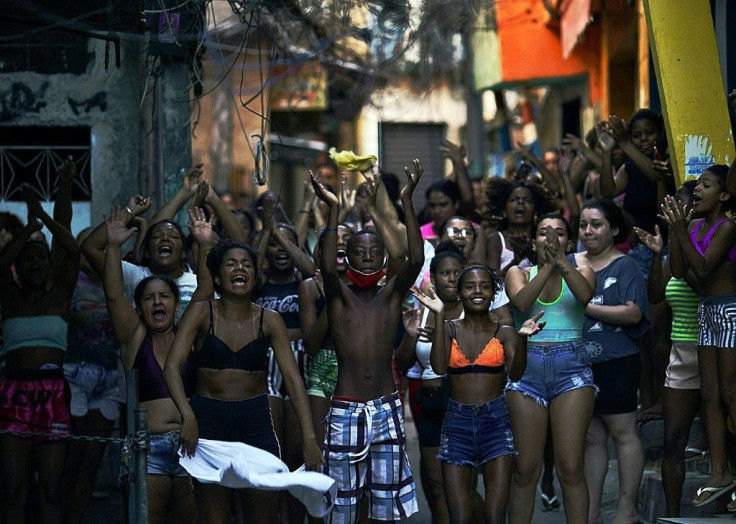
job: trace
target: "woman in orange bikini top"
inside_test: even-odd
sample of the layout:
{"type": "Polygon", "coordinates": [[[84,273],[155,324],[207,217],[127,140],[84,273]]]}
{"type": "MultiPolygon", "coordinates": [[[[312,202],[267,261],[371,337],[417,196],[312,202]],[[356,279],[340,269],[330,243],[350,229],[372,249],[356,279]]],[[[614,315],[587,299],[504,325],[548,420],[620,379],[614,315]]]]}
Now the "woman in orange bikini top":
{"type": "Polygon", "coordinates": [[[431,354],[431,366],[437,374],[449,374],[450,398],[443,426],[440,452],[437,458],[441,461],[445,493],[452,521],[470,521],[472,510],[469,503],[473,489],[472,480],[478,468],[484,474],[486,516],[494,515],[492,521],[504,521],[511,478],[512,457],[515,453],[510,422],[503,395],[503,391],[507,380],[506,369],[511,380],[520,380],[526,366],[526,338],[540,331],[545,323],[537,323],[542,314],[527,320],[517,332],[513,327],[500,325],[488,312],[495,295],[501,287],[501,282],[495,271],[484,265],[476,264],[467,267],[458,277],[458,290],[465,314],[463,319],[445,321],[444,304],[431,291],[429,296],[423,294],[417,289],[412,290],[418,299],[436,314],[431,354]]]}

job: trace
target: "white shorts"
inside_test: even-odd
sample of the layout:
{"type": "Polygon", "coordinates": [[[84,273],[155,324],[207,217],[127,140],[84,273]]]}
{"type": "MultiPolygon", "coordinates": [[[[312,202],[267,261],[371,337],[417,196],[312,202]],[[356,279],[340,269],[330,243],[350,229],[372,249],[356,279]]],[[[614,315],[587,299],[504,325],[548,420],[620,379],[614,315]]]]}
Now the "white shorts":
{"type": "Polygon", "coordinates": [[[71,393],[70,412],[73,417],[83,417],[91,410],[98,409],[107,420],[117,420],[120,412],[120,392],[121,376],[119,370],[107,370],[103,367],[95,364],[81,362],[79,363],[64,363],[64,377],[69,385],[71,393]]]}

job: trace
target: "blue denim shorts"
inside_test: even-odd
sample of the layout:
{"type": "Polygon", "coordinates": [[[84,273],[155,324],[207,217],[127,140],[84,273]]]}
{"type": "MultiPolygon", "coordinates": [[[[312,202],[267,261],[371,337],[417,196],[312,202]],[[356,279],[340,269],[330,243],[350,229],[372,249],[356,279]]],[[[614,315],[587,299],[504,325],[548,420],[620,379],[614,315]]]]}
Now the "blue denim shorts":
{"type": "Polygon", "coordinates": [[[477,468],[492,460],[505,455],[516,455],[513,442],[510,420],[503,395],[483,404],[477,405],[462,404],[451,399],[449,400],[442,430],[440,446],[440,452],[437,457],[441,461],[459,466],[469,465],[477,468]]]}
{"type": "Polygon", "coordinates": [[[159,434],[151,434],[147,462],[147,473],[151,474],[164,475],[178,477],[185,477],[189,475],[184,468],[179,464],[179,459],[178,450],[180,446],[180,432],[175,430],[159,434]]]}
{"type": "Polygon", "coordinates": [[[582,341],[576,341],[549,345],[529,345],[527,349],[527,367],[520,381],[516,382],[509,382],[505,391],[518,391],[533,398],[541,405],[548,407],[550,402],[559,395],[572,390],[590,386],[597,393],[598,389],[595,384],[588,354],[582,341]]]}

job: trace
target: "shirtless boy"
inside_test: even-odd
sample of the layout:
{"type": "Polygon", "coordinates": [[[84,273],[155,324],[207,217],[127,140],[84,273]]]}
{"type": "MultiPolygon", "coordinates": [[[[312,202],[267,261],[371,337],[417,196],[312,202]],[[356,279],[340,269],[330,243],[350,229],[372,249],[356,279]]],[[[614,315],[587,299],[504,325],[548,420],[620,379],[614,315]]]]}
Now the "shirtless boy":
{"type": "Polygon", "coordinates": [[[337,229],[339,206],[337,197],[328,191],[311,175],[316,194],[329,206],[329,219],[322,251],[321,265],[330,329],[338,361],[338,378],[327,419],[324,453],[327,464],[325,473],[336,479],[338,491],[331,522],[338,523],[358,521],[361,498],[368,496],[368,518],[377,521],[392,521],[406,518],[418,510],[415,485],[406,453],[403,417],[400,400],[394,384],[391,363],[394,343],[401,316],[401,302],[420,272],[424,259],[421,235],[411,198],[423,171],[420,161],[414,159],[414,174],[406,168],[407,183],[400,193],[404,208],[408,245],[408,259],[403,263],[395,277],[388,280],[383,287],[376,285],[382,275],[386,259],[383,241],[374,232],[362,231],[353,236],[347,244],[348,276],[352,284],[342,284],[337,271],[337,229]]]}

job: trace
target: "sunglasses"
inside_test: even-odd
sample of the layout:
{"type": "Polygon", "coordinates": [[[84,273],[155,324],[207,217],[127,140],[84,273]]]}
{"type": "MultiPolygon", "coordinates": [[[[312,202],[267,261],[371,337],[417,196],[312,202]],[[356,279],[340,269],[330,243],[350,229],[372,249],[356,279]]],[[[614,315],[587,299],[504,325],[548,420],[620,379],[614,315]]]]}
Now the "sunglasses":
{"type": "Polygon", "coordinates": [[[464,238],[470,238],[474,235],[474,230],[470,228],[447,227],[445,230],[448,236],[456,236],[458,235],[464,238]]]}

